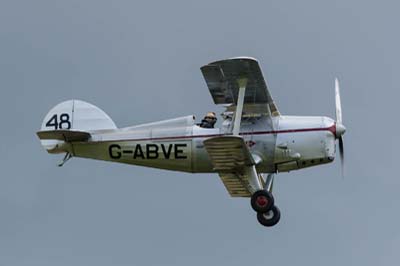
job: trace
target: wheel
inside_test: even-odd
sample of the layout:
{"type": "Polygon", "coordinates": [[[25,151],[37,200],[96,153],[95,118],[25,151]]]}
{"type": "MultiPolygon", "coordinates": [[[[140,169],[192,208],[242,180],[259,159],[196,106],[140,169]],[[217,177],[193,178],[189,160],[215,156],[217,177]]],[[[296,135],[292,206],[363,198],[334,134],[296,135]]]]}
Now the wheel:
{"type": "Polygon", "coordinates": [[[253,209],[257,212],[260,212],[265,213],[271,209],[274,204],[274,200],[273,196],[269,191],[263,190],[259,190],[254,193],[251,198],[251,205],[253,209]]]}
{"type": "Polygon", "coordinates": [[[257,213],[257,218],[258,222],[264,226],[269,227],[276,225],[279,222],[280,218],[280,210],[274,205],[268,212],[264,213],[257,213]]]}

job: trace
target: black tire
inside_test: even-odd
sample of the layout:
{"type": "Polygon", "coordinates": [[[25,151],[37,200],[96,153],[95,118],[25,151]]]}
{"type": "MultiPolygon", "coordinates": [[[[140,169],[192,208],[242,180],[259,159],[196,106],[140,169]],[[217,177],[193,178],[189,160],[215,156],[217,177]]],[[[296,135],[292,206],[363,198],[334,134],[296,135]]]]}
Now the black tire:
{"type": "Polygon", "coordinates": [[[271,210],[266,213],[257,213],[257,219],[260,224],[264,226],[269,227],[276,225],[279,222],[280,218],[281,217],[279,208],[278,208],[274,205],[271,209],[271,210]]]}
{"type": "Polygon", "coordinates": [[[274,204],[274,200],[273,196],[269,191],[263,190],[259,190],[254,193],[251,198],[251,205],[254,211],[264,213],[268,212],[272,207],[274,204]]]}

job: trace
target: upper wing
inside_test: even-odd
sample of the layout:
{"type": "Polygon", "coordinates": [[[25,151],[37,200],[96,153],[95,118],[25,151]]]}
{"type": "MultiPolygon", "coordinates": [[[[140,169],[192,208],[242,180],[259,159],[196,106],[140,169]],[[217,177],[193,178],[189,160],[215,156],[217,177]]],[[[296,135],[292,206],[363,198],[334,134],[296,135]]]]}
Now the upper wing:
{"type": "Polygon", "coordinates": [[[252,112],[265,112],[273,116],[278,116],[280,114],[269,92],[261,70],[257,60],[253,58],[245,57],[239,57],[213,62],[201,67],[202,72],[215,104],[231,104],[236,105],[238,97],[239,86],[237,81],[241,78],[247,78],[247,83],[244,101],[244,111],[257,110],[252,112]]]}
{"type": "Polygon", "coordinates": [[[215,171],[217,171],[227,190],[232,197],[250,197],[253,192],[262,188],[262,178],[260,178],[255,169],[255,165],[258,160],[252,156],[242,137],[236,136],[223,136],[221,137],[216,137],[205,140],[204,143],[206,149],[210,156],[215,171]]]}

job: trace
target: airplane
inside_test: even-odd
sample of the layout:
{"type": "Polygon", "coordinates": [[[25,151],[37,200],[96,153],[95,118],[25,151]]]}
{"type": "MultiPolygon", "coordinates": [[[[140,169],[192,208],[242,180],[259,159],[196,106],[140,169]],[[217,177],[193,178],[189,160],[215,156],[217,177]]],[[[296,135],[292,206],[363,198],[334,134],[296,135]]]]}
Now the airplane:
{"type": "Polygon", "coordinates": [[[224,106],[225,110],[221,115],[223,121],[220,128],[206,128],[195,122],[195,117],[191,115],[165,120],[122,128],[118,128],[109,116],[96,106],[80,100],[70,100],[62,102],[51,109],[44,119],[41,128],[37,133],[43,147],[51,154],[66,153],[59,166],[64,165],[71,157],[80,157],[192,173],[217,173],[231,197],[250,197],[250,205],[257,214],[257,219],[260,224],[267,227],[274,226],[279,222],[281,215],[273,196],[273,185],[276,174],[334,162],[336,152],[336,140],[338,140],[342,174],[344,165],[344,152],[343,135],[346,129],[342,121],[342,115],[339,82],[335,79],[336,120],[322,116],[282,116],[270,93],[257,60],[250,57],[237,57],[209,63],[200,68],[215,104],[224,106]]]}

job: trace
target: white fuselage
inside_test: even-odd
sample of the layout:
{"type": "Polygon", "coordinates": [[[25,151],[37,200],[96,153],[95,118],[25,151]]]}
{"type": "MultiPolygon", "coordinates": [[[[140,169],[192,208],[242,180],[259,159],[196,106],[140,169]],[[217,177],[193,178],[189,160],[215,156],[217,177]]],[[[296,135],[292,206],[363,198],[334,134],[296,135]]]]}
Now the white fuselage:
{"type": "MultiPolygon", "coordinates": [[[[195,124],[193,116],[184,117],[121,129],[97,131],[91,132],[93,138],[88,142],[79,142],[70,144],[66,147],[60,146],[63,150],[68,149],[74,156],[159,168],[163,169],[197,173],[214,172],[209,156],[204,147],[203,141],[207,138],[230,134],[231,119],[224,120],[222,128],[206,129],[195,124]]],[[[335,121],[326,117],[279,116],[274,118],[262,117],[243,119],[240,132],[247,144],[253,156],[260,158],[260,163],[256,166],[258,171],[263,173],[284,172],[332,162],[335,155],[335,137],[334,133],[335,121]]]]}

